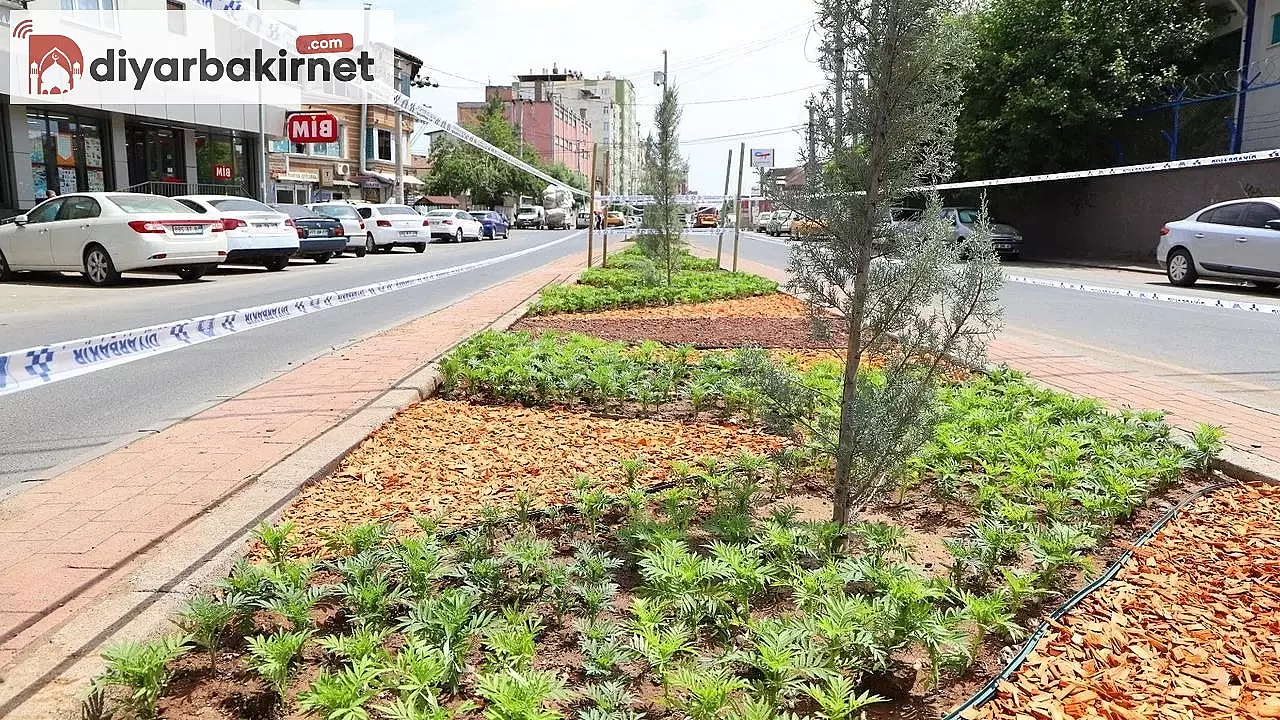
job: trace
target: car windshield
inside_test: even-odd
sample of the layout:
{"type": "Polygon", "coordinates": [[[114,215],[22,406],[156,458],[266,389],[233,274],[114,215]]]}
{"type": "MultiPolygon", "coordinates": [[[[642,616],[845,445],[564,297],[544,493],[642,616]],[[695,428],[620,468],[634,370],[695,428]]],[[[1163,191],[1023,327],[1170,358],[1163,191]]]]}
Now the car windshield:
{"type": "Polygon", "coordinates": [[[411,208],[406,206],[379,206],[379,212],[383,215],[417,215],[418,213],[411,208]]]}
{"type": "Polygon", "coordinates": [[[536,214],[536,208],[527,206],[519,208],[518,213],[521,214],[536,214]]]}
{"type": "Polygon", "coordinates": [[[217,199],[208,201],[208,203],[219,211],[230,212],[242,211],[261,212],[273,212],[272,208],[264,204],[251,199],[243,198],[229,198],[227,199],[217,199]]]}
{"type": "MultiPolygon", "coordinates": [[[[980,222],[982,215],[981,211],[977,209],[960,209],[956,211],[960,224],[970,225],[980,222]]],[[[987,217],[987,221],[992,225],[998,224],[999,221],[993,216],[988,213],[987,217]]]]}
{"type": "Polygon", "coordinates": [[[114,194],[106,196],[109,200],[126,213],[170,213],[193,214],[192,210],[175,200],[167,197],[143,194],[114,194]]]}
{"type": "Polygon", "coordinates": [[[355,209],[348,206],[324,206],[322,205],[313,207],[314,212],[325,217],[340,219],[358,219],[359,216],[355,209]]]}
{"type": "Polygon", "coordinates": [[[309,209],[299,205],[293,204],[277,204],[270,207],[280,212],[286,213],[294,218],[301,218],[316,217],[316,213],[309,209]]]}

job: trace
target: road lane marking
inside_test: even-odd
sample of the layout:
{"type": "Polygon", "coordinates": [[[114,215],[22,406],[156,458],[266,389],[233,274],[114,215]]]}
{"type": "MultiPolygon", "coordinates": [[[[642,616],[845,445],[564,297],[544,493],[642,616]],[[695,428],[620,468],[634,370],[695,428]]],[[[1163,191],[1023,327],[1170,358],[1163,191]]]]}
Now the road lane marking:
{"type": "Polygon", "coordinates": [[[29,348],[0,354],[0,397],[75,377],[302,316],[380,296],[495,265],[565,243],[582,235],[583,230],[552,241],[495,257],[371,284],[188,319],[29,348]]]}

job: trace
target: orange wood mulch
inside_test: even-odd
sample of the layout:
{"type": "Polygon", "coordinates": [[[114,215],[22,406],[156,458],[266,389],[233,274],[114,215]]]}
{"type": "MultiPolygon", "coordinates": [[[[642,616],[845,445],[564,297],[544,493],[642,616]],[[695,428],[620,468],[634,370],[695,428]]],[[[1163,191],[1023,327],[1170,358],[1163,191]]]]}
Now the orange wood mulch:
{"type": "Polygon", "coordinates": [[[1163,718],[1207,720],[1280,718],[1280,486],[1246,485],[1223,490],[1194,502],[1137,554],[1118,575],[1075,608],[1040,641],[1034,652],[992,701],[963,715],[967,720],[1080,719],[1134,720],[1163,718]]]}
{"type": "Polygon", "coordinates": [[[403,411],[353,450],[331,476],[305,487],[281,519],[295,521],[300,542],[298,555],[323,555],[323,537],[344,526],[374,521],[388,521],[405,531],[414,529],[413,515],[441,512],[447,525],[458,526],[475,520],[482,505],[493,505],[509,509],[517,490],[533,492],[540,505],[569,503],[574,479],[582,473],[601,480],[617,492],[624,482],[619,461],[639,456],[646,460],[645,483],[665,481],[671,461],[692,462],[702,457],[733,457],[745,452],[765,454],[781,449],[784,440],[752,430],[717,424],[602,418],[583,413],[504,406],[475,405],[461,401],[431,399],[403,411]]]}
{"type": "Polygon", "coordinates": [[[612,310],[581,314],[594,319],[674,319],[720,317],[745,318],[801,318],[809,316],[806,303],[786,293],[773,294],[738,299],[722,300],[700,303],[612,310]]]}

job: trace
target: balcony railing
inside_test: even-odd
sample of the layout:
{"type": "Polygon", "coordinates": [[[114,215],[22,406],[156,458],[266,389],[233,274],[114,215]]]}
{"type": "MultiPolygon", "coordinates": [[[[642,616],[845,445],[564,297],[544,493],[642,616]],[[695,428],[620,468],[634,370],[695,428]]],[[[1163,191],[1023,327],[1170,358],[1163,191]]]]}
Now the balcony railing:
{"type": "Polygon", "coordinates": [[[145,193],[173,197],[188,195],[227,195],[251,197],[244,186],[236,183],[191,183],[156,181],[149,181],[125,188],[127,192],[145,193]]]}

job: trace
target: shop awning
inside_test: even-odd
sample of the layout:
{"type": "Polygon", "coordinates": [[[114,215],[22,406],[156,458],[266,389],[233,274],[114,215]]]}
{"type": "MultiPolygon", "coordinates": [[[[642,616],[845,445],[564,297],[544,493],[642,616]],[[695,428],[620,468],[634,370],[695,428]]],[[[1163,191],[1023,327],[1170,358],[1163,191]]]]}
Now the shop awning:
{"type": "MultiPolygon", "coordinates": [[[[391,173],[385,173],[377,171],[370,171],[366,174],[374,176],[383,181],[391,184],[395,184],[395,175],[391,173]]],[[[406,172],[403,176],[403,182],[407,185],[425,185],[422,181],[406,172]]]]}
{"type": "Polygon", "coordinates": [[[291,173],[282,173],[274,178],[276,182],[291,182],[314,183],[318,182],[318,177],[310,175],[291,173]]]}
{"type": "Polygon", "coordinates": [[[418,204],[427,204],[439,206],[456,206],[460,205],[458,200],[450,196],[424,196],[417,201],[418,204]]]}

